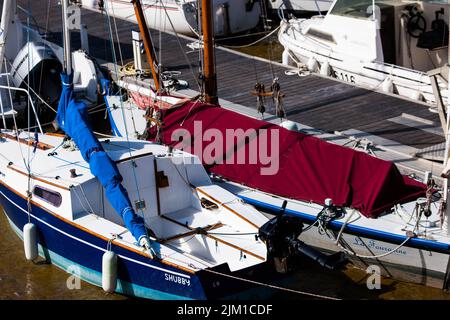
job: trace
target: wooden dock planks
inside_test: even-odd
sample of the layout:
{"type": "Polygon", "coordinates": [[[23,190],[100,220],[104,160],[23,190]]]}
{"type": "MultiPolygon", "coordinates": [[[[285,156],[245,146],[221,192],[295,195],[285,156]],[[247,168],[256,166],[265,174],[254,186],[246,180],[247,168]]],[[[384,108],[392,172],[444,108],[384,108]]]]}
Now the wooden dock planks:
{"type": "MultiPolygon", "coordinates": [[[[354,129],[395,141],[401,144],[419,149],[428,148],[444,142],[444,136],[424,131],[419,128],[405,126],[388,120],[406,113],[439,123],[438,115],[429,111],[426,105],[356,87],[336,80],[313,75],[303,77],[285,74],[287,68],[281,65],[218,48],[216,52],[216,60],[219,97],[235,104],[256,108],[256,98],[250,94],[257,80],[263,83],[268,91],[273,77],[279,77],[280,88],[285,94],[284,104],[288,119],[327,132],[342,131],[354,129]]],[[[124,21],[111,19],[110,24],[104,14],[82,10],[82,23],[87,25],[89,35],[90,51],[92,56],[114,63],[111,52],[112,44],[110,40],[110,25],[114,34],[117,62],[121,64],[115,27],[116,23],[123,58],[126,62],[132,60],[131,30],[137,30],[137,25],[124,21]]],[[[178,39],[173,35],[152,30],[151,34],[156,48],[161,51],[162,63],[166,69],[182,71],[181,79],[187,80],[193,90],[199,90],[196,81],[199,75],[199,55],[197,51],[193,51],[186,45],[196,40],[184,37],[178,39]],[[194,70],[194,76],[189,67],[189,62],[194,70]],[[185,61],[184,51],[190,62],[185,61]]],[[[49,32],[53,41],[61,43],[61,13],[56,0],[51,0],[50,15],[48,19],[49,32]]],[[[47,2],[33,1],[30,10],[44,31],[47,17],[47,2]]],[[[73,42],[75,47],[79,45],[79,35],[73,31],[73,42]]],[[[268,97],[266,109],[273,113],[272,99],[268,97]]],[[[22,6],[26,7],[28,2],[21,0],[22,6]]]]}

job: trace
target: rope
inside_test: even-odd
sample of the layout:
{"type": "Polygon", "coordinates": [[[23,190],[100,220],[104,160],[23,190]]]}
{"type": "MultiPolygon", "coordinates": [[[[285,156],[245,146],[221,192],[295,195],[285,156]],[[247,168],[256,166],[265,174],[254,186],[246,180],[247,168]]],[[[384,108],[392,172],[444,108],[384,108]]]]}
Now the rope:
{"type": "Polygon", "coordinates": [[[203,271],[218,275],[245,282],[255,284],[261,286],[279,290],[293,293],[322,299],[331,300],[343,300],[338,298],[322,295],[312,293],[283,287],[272,285],[260,282],[231,275],[218,272],[213,270],[207,269],[203,269],[203,271]]]}
{"type": "MultiPolygon", "coordinates": [[[[86,213],[91,213],[91,214],[95,213],[93,211],[89,211],[85,206],[76,189],[77,188],[73,188],[74,191],[77,198],[83,209],[86,213]]],[[[86,198],[86,200],[88,204],[88,206],[90,206],[89,202],[86,198]]]]}
{"type": "Polygon", "coordinates": [[[168,19],[172,29],[174,33],[181,51],[189,67],[193,77],[194,80],[195,78],[198,87],[201,92],[201,85],[195,75],[195,73],[191,63],[185,51],[184,50],[178,35],[177,31],[176,31],[168,13],[167,12],[166,7],[162,1],[161,2],[161,3],[164,9],[167,19],[168,19]]]}
{"type": "MultiPolygon", "coordinates": [[[[32,211],[31,200],[32,195],[31,188],[31,155],[30,153],[32,148],[28,147],[27,152],[28,161],[27,166],[28,175],[27,180],[27,201],[28,223],[32,222],[31,221],[31,209],[32,211]]],[[[30,96],[30,79],[28,76],[28,83],[27,81],[28,91],[27,107],[28,119],[27,118],[28,125],[28,138],[31,139],[30,131],[31,123],[31,119],[30,96]]],[[[28,57],[32,58],[30,47],[30,18],[28,14],[27,19],[27,28],[28,26],[27,35],[27,43],[28,57]]],[[[30,74],[31,68],[30,59],[28,59],[28,74],[30,74]]],[[[28,8],[30,8],[31,4],[30,0],[28,0],[28,8]]],[[[24,161],[25,163],[25,158],[24,161]]]]}
{"type": "MultiPolygon", "coordinates": [[[[359,258],[370,259],[376,259],[384,257],[389,255],[393,253],[405,245],[412,237],[413,236],[408,236],[402,243],[390,251],[386,253],[378,255],[365,255],[357,254],[356,252],[348,250],[339,243],[336,244],[347,253],[353,256],[355,256],[359,258]]],[[[339,241],[341,240],[336,240],[339,241]]]]}
{"type": "MultiPolygon", "coordinates": [[[[376,259],[384,257],[389,255],[400,249],[402,247],[413,237],[414,232],[417,228],[420,221],[420,217],[419,216],[413,230],[410,235],[408,235],[406,239],[403,242],[393,249],[385,253],[378,255],[365,255],[357,254],[356,252],[352,251],[351,251],[346,248],[340,243],[341,241],[341,236],[346,225],[355,211],[354,209],[352,213],[350,216],[346,221],[340,231],[337,238],[335,240],[335,244],[337,245],[347,253],[353,256],[355,256],[359,258],[372,259],[376,259]]],[[[412,215],[411,218],[412,220],[412,215]]]]}
{"type": "Polygon", "coordinates": [[[221,45],[224,46],[222,47],[233,49],[243,48],[250,47],[254,45],[258,44],[258,43],[263,41],[271,36],[280,29],[280,26],[278,26],[278,27],[265,36],[249,44],[238,46],[221,45]]]}
{"type": "Polygon", "coordinates": [[[336,244],[337,245],[338,245],[339,239],[340,239],[343,232],[348,223],[349,222],[356,211],[356,210],[353,209],[352,212],[345,221],[340,230],[337,237],[336,244]]]}

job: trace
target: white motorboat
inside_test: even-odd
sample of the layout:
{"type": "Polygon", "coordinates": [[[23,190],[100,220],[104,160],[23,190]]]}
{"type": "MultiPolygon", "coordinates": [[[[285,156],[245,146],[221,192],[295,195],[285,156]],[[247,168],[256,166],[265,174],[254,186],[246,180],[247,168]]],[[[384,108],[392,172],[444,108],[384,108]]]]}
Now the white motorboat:
{"type": "Polygon", "coordinates": [[[297,14],[299,15],[307,13],[315,13],[324,12],[328,11],[332,4],[332,0],[267,0],[267,4],[272,11],[277,11],[282,10],[285,12],[297,14]]]}
{"type": "MultiPolygon", "coordinates": [[[[197,18],[199,10],[196,0],[145,0],[143,3],[143,9],[148,27],[157,30],[172,32],[177,32],[188,35],[194,35],[198,34],[198,30],[199,22],[197,18]]],[[[213,18],[214,24],[214,31],[216,36],[224,36],[247,31],[256,27],[260,21],[261,7],[259,1],[251,0],[214,0],[212,9],[214,14],[213,18]]],[[[111,16],[133,22],[137,23],[133,5],[130,1],[116,0],[108,0],[104,1],[94,0],[81,0],[81,7],[92,10],[100,10],[105,11],[111,16]]]]}
{"type": "Polygon", "coordinates": [[[335,0],[326,16],[315,16],[310,19],[293,19],[282,21],[278,37],[284,48],[282,63],[329,76],[374,90],[398,94],[416,100],[445,105],[448,97],[448,71],[446,67],[448,59],[448,20],[450,5],[444,1],[411,1],[395,0],[383,1],[353,0],[349,1],[335,0]]]}

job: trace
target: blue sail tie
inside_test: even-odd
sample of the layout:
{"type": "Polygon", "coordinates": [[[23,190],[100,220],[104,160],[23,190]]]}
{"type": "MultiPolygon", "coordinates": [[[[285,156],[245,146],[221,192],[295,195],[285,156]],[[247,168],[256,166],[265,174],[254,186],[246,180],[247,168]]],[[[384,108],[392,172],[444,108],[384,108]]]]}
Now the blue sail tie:
{"type": "Polygon", "coordinates": [[[121,216],[127,228],[138,242],[142,237],[147,235],[143,218],[137,215],[132,206],[126,190],[121,183],[123,179],[116,165],[110,158],[104,150],[101,144],[94,134],[89,124],[89,118],[86,104],[82,102],[76,101],[73,97],[73,77],[66,74],[61,74],[63,88],[58,107],[58,111],[56,119],[59,125],[65,132],[77,145],[83,158],[89,165],[91,173],[100,181],[105,190],[105,194],[114,210],[121,216]]]}

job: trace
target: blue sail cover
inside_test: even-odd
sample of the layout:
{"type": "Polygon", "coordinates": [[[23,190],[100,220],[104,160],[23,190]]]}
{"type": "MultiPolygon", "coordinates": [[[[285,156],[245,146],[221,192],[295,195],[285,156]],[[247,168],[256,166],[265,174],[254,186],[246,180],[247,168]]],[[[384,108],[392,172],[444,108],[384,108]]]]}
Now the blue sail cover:
{"type": "Polygon", "coordinates": [[[56,119],[59,125],[65,132],[77,145],[84,160],[89,164],[91,173],[99,180],[105,189],[105,193],[110,203],[115,210],[122,218],[126,226],[138,242],[142,237],[147,235],[143,218],[138,216],[134,211],[128,196],[127,192],[121,183],[123,179],[115,163],[109,157],[104,150],[101,144],[95,136],[89,124],[89,118],[86,104],[82,102],[77,102],[73,97],[73,75],[61,74],[62,86],[62,92],[58,108],[56,119]]]}

